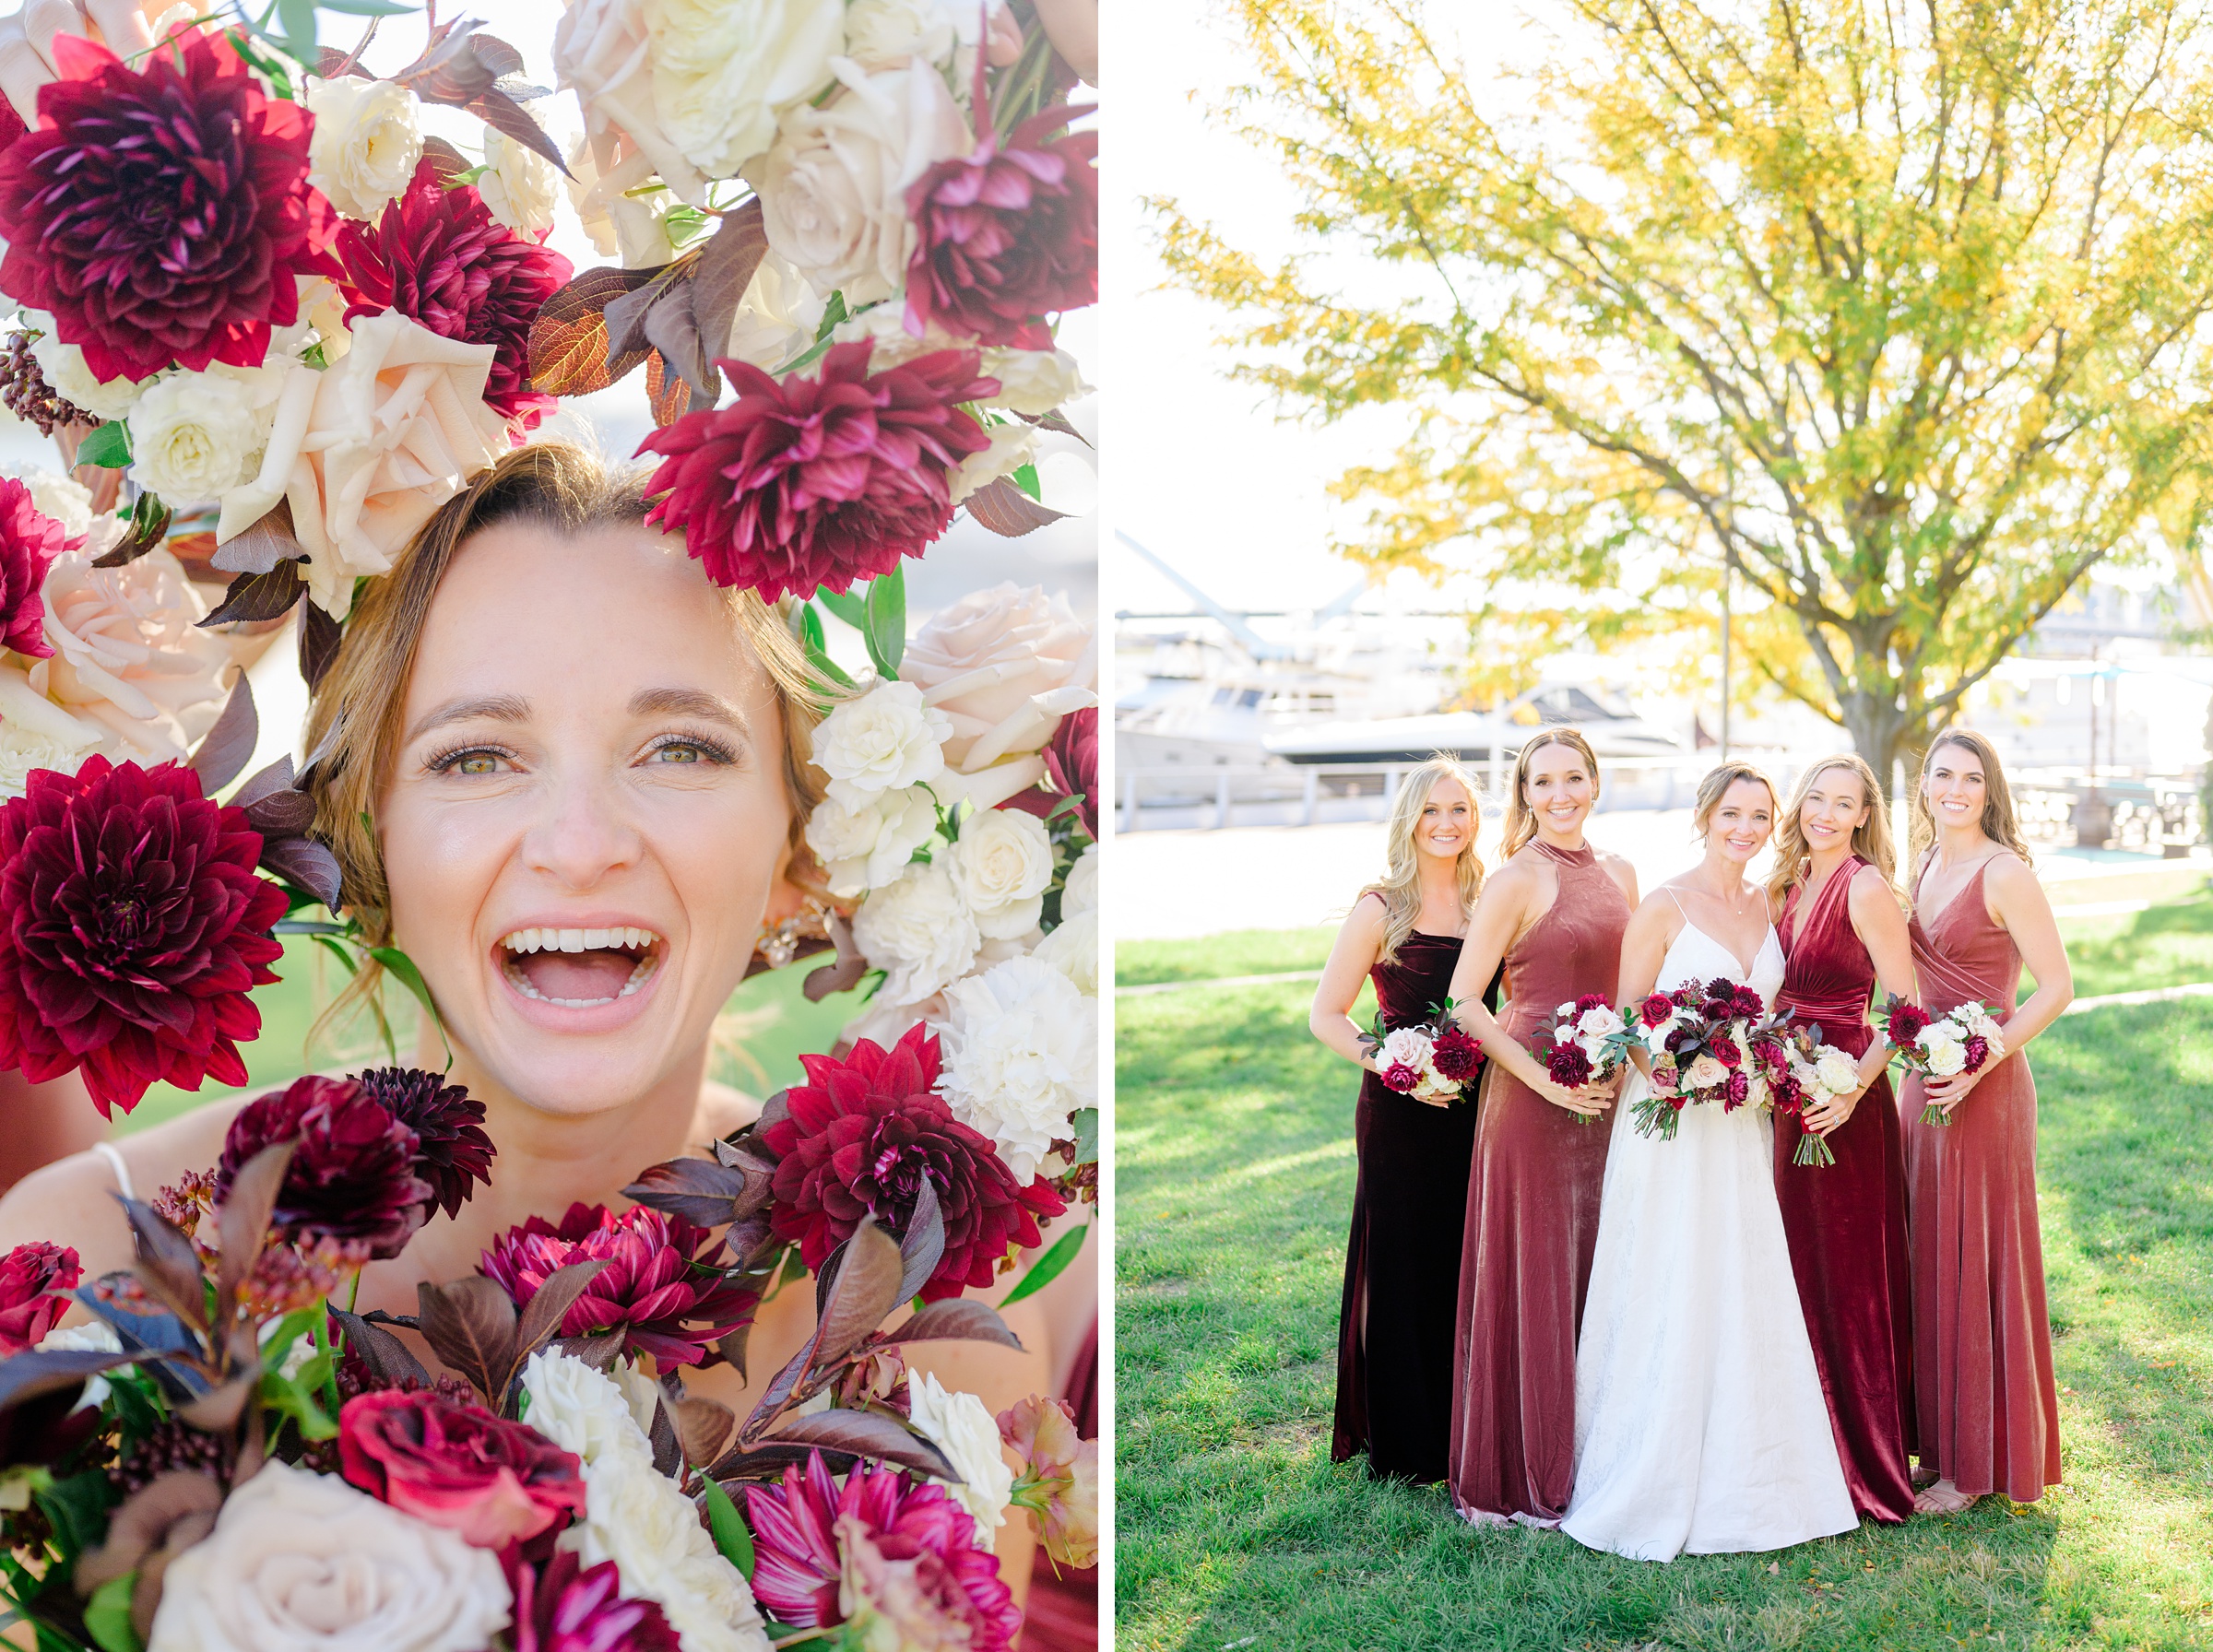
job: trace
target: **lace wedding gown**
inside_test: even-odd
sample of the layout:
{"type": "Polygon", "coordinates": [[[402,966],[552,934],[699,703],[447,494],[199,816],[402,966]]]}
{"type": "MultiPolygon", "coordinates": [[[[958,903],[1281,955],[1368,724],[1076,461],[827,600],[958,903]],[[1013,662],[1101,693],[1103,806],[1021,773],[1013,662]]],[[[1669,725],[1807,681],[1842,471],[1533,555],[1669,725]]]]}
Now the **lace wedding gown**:
{"type": "MultiPolygon", "coordinates": [[[[1622,1092],[1604,1180],[1593,1267],[1576,1361],[1575,1485],[1561,1528],[1586,1546],[1663,1562],[1683,1552],[1767,1552],[1856,1528],[1800,1304],[1774,1188],[1770,1120],[1750,1105],[1725,1114],[1715,1103],[1686,1106],[1674,1141],[1638,1133],[1630,1110],[1648,1084],[1633,1068],[1622,1092]]],[[[1742,963],[1716,940],[1687,923],[1663,961],[1659,989],[1718,976],[1745,980],[1742,963]]],[[[1782,951],[1770,927],[1746,983],[1772,1004],[1785,974],[1782,951]]]]}

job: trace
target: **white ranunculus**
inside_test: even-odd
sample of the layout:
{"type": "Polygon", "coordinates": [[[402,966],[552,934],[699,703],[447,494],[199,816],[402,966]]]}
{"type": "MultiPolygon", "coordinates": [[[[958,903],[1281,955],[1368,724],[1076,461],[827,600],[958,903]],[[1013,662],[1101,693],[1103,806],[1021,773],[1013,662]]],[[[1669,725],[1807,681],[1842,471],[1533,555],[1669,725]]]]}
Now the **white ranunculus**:
{"type": "Polygon", "coordinates": [[[986,770],[1008,756],[1035,752],[1050,741],[1064,714],[1095,704],[1094,640],[1059,595],[1007,583],[970,594],[937,612],[911,637],[900,667],[904,680],[922,687],[927,702],[951,718],[951,738],[944,742],[944,761],[965,774],[986,770]]]}
{"type": "Polygon", "coordinates": [[[849,305],[879,302],[901,290],[916,239],[905,199],[908,188],[938,161],[967,153],[974,141],[938,70],[924,64],[868,73],[847,58],[833,65],[842,88],[822,104],[799,103],[783,113],[773,148],[747,174],[762,199],[763,230],[770,246],[805,275],[819,295],[843,290],[849,305]]]}
{"type": "Polygon", "coordinates": [[[905,680],[884,680],[858,698],[840,703],[815,728],[812,738],[812,759],[829,778],[831,795],[857,803],[886,791],[931,783],[944,769],[942,747],[953,727],[946,714],[926,704],[922,688],[905,680]]]}
{"type": "Polygon", "coordinates": [[[132,452],[131,479],[172,505],[215,501],[250,478],[267,442],[283,374],[266,369],[242,369],[218,364],[202,372],[180,372],[159,380],[142,394],[127,417],[132,452]]]}
{"type": "Polygon", "coordinates": [[[1013,1477],[1003,1457],[1000,1436],[993,1415],[976,1394],[944,1389],[931,1374],[919,1373],[909,1377],[910,1420],[916,1429],[942,1451],[964,1483],[946,1486],[951,1496],[969,1511],[976,1522],[975,1547],[988,1551],[996,1529],[1005,1524],[1013,1477]]]}
{"type": "Polygon", "coordinates": [[[772,372],[805,352],[814,343],[827,303],[795,267],[771,251],[763,255],[734,315],[726,354],[772,372]]]}
{"type": "Polygon", "coordinates": [[[1095,912],[1099,906],[1097,845],[1094,844],[1086,846],[1069,871],[1064,882],[1060,911],[1064,921],[1076,915],[1095,912]]]}
{"type": "Polygon", "coordinates": [[[1682,1088],[1693,1091],[1705,1090],[1725,1083],[1729,1069],[1711,1055],[1700,1054],[1691,1063],[1682,1080],[1682,1088]]]}
{"type": "Polygon", "coordinates": [[[708,179],[729,179],[771,147],[780,112],[814,98],[833,83],[832,59],[845,51],[844,0],[641,0],[640,10],[647,34],[653,107],[659,129],[692,167],[708,179]]]}
{"type": "Polygon", "coordinates": [[[148,764],[183,758],[214,724],[228,698],[231,650],[225,639],[198,626],[207,608],[172,552],[157,549],[118,568],[97,568],[84,550],[56,558],[41,589],[45,610],[43,636],[53,654],[29,667],[29,686],[100,734],[101,749],[112,758],[148,764]]]}
{"type": "Polygon", "coordinates": [[[1921,1041],[1931,1073],[1940,1077],[1952,1076],[1961,1071],[1965,1064],[1965,1047],[1963,1042],[1932,1027],[1923,1033],[1921,1041]]]}
{"type": "Polygon", "coordinates": [[[420,101],[412,91],[392,80],[371,80],[349,75],[328,80],[309,78],[304,100],[314,119],[310,144],[310,184],[326,195],[342,217],[371,221],[406,188],[415,173],[423,148],[420,101]]]}
{"type": "Polygon", "coordinates": [[[49,322],[41,336],[30,348],[47,384],[65,400],[102,420],[123,419],[152,380],[114,379],[101,382],[91,374],[79,346],[62,342],[49,322]]]}
{"type": "Polygon", "coordinates": [[[691,1499],[648,1461],[616,1454],[586,1468],[586,1518],[562,1535],[561,1544],[576,1552],[586,1567],[614,1561],[624,1597],[656,1600],[687,1652],[767,1652],[770,1643],[744,1575],[716,1551],[691,1499]]]}
{"type": "MultiPolygon", "coordinates": [[[[873,68],[917,58],[943,68],[953,65],[959,48],[975,48],[980,41],[986,6],[959,0],[853,0],[846,14],[846,54],[873,68]]],[[[999,11],[1001,0],[990,0],[989,11],[999,11]]]]}
{"type": "Polygon", "coordinates": [[[1081,993],[1095,997],[1099,992],[1099,932],[1097,913],[1089,910],[1063,916],[1062,922],[1038,943],[1033,955],[1065,974],[1081,993]]]}
{"type": "Polygon", "coordinates": [[[73,774],[101,740],[101,730],[75,716],[33,690],[22,671],[11,666],[0,665],[0,802],[24,796],[30,773],[41,769],[73,774]]]}
{"type": "Polygon", "coordinates": [[[984,398],[984,406],[1007,408],[1037,418],[1093,392],[1093,387],[1083,380],[1076,358],[1063,349],[1035,351],[992,347],[982,351],[981,372],[1000,382],[1000,390],[984,398]]]}
{"type": "Polygon", "coordinates": [[[1824,1046],[1819,1052],[1814,1065],[1816,1074],[1824,1088],[1836,1094],[1847,1094],[1859,1087],[1858,1065],[1843,1049],[1834,1046],[1824,1046]]]}
{"type": "Polygon", "coordinates": [[[888,973],[879,995],[894,1004],[914,1003],[943,989],[968,973],[982,940],[976,920],[944,867],[933,864],[911,864],[895,881],[871,891],[854,917],[854,941],[871,964],[888,973]]]}
{"type": "Polygon", "coordinates": [[[543,155],[487,125],[484,136],[486,169],[475,184],[492,218],[521,236],[537,242],[554,223],[559,174],[543,155]]]}
{"type": "Polygon", "coordinates": [[[958,504],[975,491],[1035,460],[1039,432],[1036,427],[1022,422],[990,424],[987,427],[988,447],[966,457],[949,479],[951,503],[958,504]]]}
{"type": "Polygon", "coordinates": [[[211,1534],[169,1564],[148,1643],[149,1652],[478,1652],[512,1622],[512,1598],[495,1553],[468,1544],[458,1532],[404,1515],[339,1480],[271,1461],[225,1500],[211,1534]]]}
{"type": "Polygon", "coordinates": [[[576,1455],[587,1468],[624,1457],[652,1467],[652,1447],[622,1387],[612,1378],[571,1355],[549,1350],[533,1355],[526,1363],[522,1386],[528,1398],[527,1421],[531,1426],[559,1446],[576,1455]]]}
{"type": "Polygon", "coordinates": [[[946,988],[946,1019],[942,1028],[942,1092],[958,1119],[993,1139],[1018,1180],[1028,1182],[1055,1139],[1067,1139],[1073,1112],[1097,1104],[1096,1001],[1083,997],[1061,971],[1034,956],[1012,958],[946,988]]]}
{"type": "Polygon", "coordinates": [[[1051,842],[1043,823],[1035,816],[1007,808],[973,811],[962,821],[957,841],[944,856],[955,884],[976,918],[979,933],[987,938],[1008,938],[1037,926],[1044,891],[1050,884],[1055,864],[1051,842]]]}
{"type": "Polygon", "coordinates": [[[914,786],[881,793],[857,802],[835,796],[826,798],[811,813],[806,830],[806,842],[822,866],[830,893],[846,899],[892,881],[936,831],[939,808],[924,787],[914,786]]]}

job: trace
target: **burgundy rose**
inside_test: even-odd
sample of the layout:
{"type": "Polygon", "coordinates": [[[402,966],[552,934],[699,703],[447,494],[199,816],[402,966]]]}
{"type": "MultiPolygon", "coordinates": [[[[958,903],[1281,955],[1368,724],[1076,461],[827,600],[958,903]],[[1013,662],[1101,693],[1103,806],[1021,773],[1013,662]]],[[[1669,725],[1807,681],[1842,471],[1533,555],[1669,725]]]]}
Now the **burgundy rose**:
{"type": "Polygon", "coordinates": [[[67,535],[61,525],[37,509],[25,484],[14,477],[0,478],[0,646],[31,657],[49,657],[53,651],[43,635],[44,607],[41,593],[48,569],[57,556],[78,548],[84,541],[67,535]]]}
{"type": "Polygon", "coordinates": [[[1658,1026],[1668,1019],[1675,1008],[1674,1000],[1665,994],[1655,992],[1641,1002],[1638,1012],[1642,1023],[1649,1027],[1658,1026]]]}
{"type": "Polygon", "coordinates": [[[1441,1032],[1433,1043],[1432,1061],[1440,1076],[1457,1082],[1470,1079],[1480,1065],[1480,1043],[1462,1028],[1451,1026],[1441,1032]]]}
{"type": "Polygon", "coordinates": [[[490,1186],[490,1163],[497,1151],[482,1125],[487,1110],[461,1086],[447,1084],[441,1074],[394,1067],[369,1069],[356,1075],[356,1083],[416,1135],[418,1142],[413,1171],[432,1187],[432,1203],[453,1218],[473,1194],[472,1181],[490,1186]]]}
{"type": "Polygon", "coordinates": [[[269,99],[223,34],[193,32],[144,55],[137,69],[75,34],[55,35],[53,58],[62,77],[38,91],[39,124],[0,154],[0,234],[7,242],[0,289],[25,306],[53,313],[60,339],[83,347],[87,367],[100,380],[145,377],[173,365],[202,371],[214,361],[259,367],[273,329],[298,321],[298,276],[338,273],[325,250],[337,223],[329,201],[308,186],[310,117],[298,104],[269,99]]]}
{"type": "Polygon", "coordinates": [[[35,770],[23,797],[0,804],[0,1070],[19,1067],[36,1083],[81,1067],[89,1093],[104,1117],[118,1104],[127,1112],[157,1080],[196,1090],[205,1076],[233,1086],[248,1082],[236,1045],[257,1035],[260,1021],[249,990],[278,979],[268,968],[283,950],[270,930],[288,910],[283,891],[254,873],[263,844],[243,810],[206,799],[197,773],[174,761],[146,770],[95,755],[74,776],[35,770]]]}
{"type": "Polygon", "coordinates": [[[524,1423],[509,1422],[477,1405],[453,1401],[432,1391],[385,1390],[360,1395],[347,1402],[340,1412],[338,1444],[342,1476],[352,1484],[403,1513],[456,1532],[470,1545],[495,1550],[528,1540],[583,1511],[586,1495],[580,1459],[524,1423]]]}
{"type": "Polygon", "coordinates": [[[1042,753],[1050,785],[1060,796],[1080,796],[1074,814],[1087,835],[1095,840],[1098,835],[1097,788],[1097,708],[1085,706],[1063,715],[1054,736],[1042,753]]]}
{"type": "Polygon", "coordinates": [[[483,1254],[479,1271],[497,1281],[521,1309],[552,1273],[573,1262],[603,1257],[610,1264],[593,1278],[564,1316],[560,1331],[564,1338],[619,1333],[625,1354],[650,1353],[664,1365],[713,1364],[722,1360],[714,1344],[751,1321],[759,1302],[756,1292],[725,1280],[726,1248],[711,1231],[647,1207],[634,1207],[618,1215],[602,1207],[574,1203],[557,1228],[536,1216],[507,1233],[483,1254]]]}
{"type": "Polygon", "coordinates": [[[1379,1075],[1385,1086],[1395,1092],[1405,1093],[1413,1092],[1419,1084],[1420,1075],[1414,1068],[1403,1062],[1395,1062],[1381,1069],[1379,1075]]]}
{"type": "Polygon", "coordinates": [[[77,1251],[43,1241],[32,1241],[18,1245],[0,1258],[0,1357],[10,1356],[36,1347],[73,1304],[66,1292],[75,1290],[83,1276],[77,1251]]]}
{"type": "Polygon", "coordinates": [[[1547,1073],[1554,1081],[1568,1088],[1579,1088],[1591,1082],[1594,1070],[1591,1058],[1578,1044],[1572,1041],[1561,1041],[1554,1044],[1547,1056],[1547,1073]]]}
{"type": "Polygon", "coordinates": [[[1971,1035],[1965,1042],[1963,1048],[1963,1069],[1968,1072],[1977,1072],[1989,1056],[1990,1047],[1988,1040],[1982,1035],[1971,1035]]]}
{"type": "Polygon", "coordinates": [[[904,1606],[943,1632],[923,1645],[968,1646],[976,1652],[1005,1652],[1024,1621],[991,1552],[975,1548],[975,1520],[937,1484],[918,1482],[893,1469],[859,1464],[838,1485],[818,1453],[810,1453],[805,1468],[787,1467],[780,1485],[748,1485],[746,1498],[757,1559],[751,1587],[760,1605],[779,1622],[807,1628],[834,1626],[880,1609],[885,1597],[877,1586],[889,1580],[905,1598],[904,1606]],[[849,1600],[845,1586],[849,1577],[857,1585],[849,1600]]]}
{"type": "Polygon", "coordinates": [[[503,418],[521,418],[525,429],[534,427],[558,399],[530,387],[527,344],[530,327],[546,301],[572,277],[573,266],[563,255],[496,222],[473,185],[445,186],[431,159],[420,162],[408,188],[385,208],[374,226],[347,221],[337,234],[336,251],[344,271],[339,283],[349,303],[346,320],[389,310],[406,315],[444,338],[496,346],[483,401],[503,418]]]}
{"type": "Polygon", "coordinates": [[[933,323],[947,333],[988,344],[1040,351],[1054,348],[1044,315],[1097,302],[1098,199],[1095,132],[1065,133],[1067,123],[1085,111],[1055,104],[1023,122],[1000,147],[987,130],[971,154],[939,162],[909,187],[905,202],[917,239],[907,274],[907,324],[918,335],[933,323]]]}
{"type": "Polygon", "coordinates": [[[269,1145],[290,1141],[294,1151],[272,1213],[272,1222],[289,1242],[311,1244],[322,1238],[366,1243],[371,1257],[395,1257],[429,1216],[433,1189],[413,1171],[418,1147],[416,1135],[354,1081],[308,1075],[244,1106],[231,1120],[215,1180],[219,1203],[243,1166],[269,1145]]]}
{"type": "Polygon", "coordinates": [[[1734,1041],[1725,1037],[1716,1037],[1710,1042],[1710,1053],[1725,1067],[1735,1068],[1740,1066],[1744,1058],[1743,1051],[1734,1041]]]}
{"type": "Polygon", "coordinates": [[[557,1549],[540,1571],[522,1560],[518,1550],[503,1556],[514,1598],[513,1652],[680,1652],[680,1641],[656,1601],[621,1597],[618,1566],[611,1559],[586,1569],[576,1552],[557,1549]]]}
{"type": "Polygon", "coordinates": [[[935,1192],[945,1227],[945,1252],[920,1295],[933,1301],[959,1294],[964,1285],[988,1286],[1011,1248],[1038,1244],[1037,1219],[1062,1213],[1064,1201],[1042,1177],[1020,1186],[990,1140],[954,1119],[947,1103],[933,1092],[940,1073],[939,1041],[917,1023],[889,1051],[864,1038],[843,1062],[825,1056],[802,1055],[808,1082],[787,1092],[787,1115],[759,1131],[761,1143],[780,1160],[773,1183],[772,1229],[778,1237],[799,1243],[805,1265],[814,1269],[871,1214],[893,1233],[903,1233],[925,1177],[935,1192]]]}
{"type": "Polygon", "coordinates": [[[684,536],[687,548],[718,585],[750,587],[770,603],[786,595],[846,591],[854,581],[891,572],[902,556],[919,556],[952,520],[951,473],[968,456],[989,445],[979,423],[958,405],[994,392],[999,382],[979,376],[976,350],[939,350],[872,374],[868,369],[872,339],[830,348],[813,378],[795,374],[780,382],[746,362],[719,361],[739,395],[733,403],[691,412],[644,439],[638,450],[664,455],[645,489],[660,497],[646,520],[684,536]]]}

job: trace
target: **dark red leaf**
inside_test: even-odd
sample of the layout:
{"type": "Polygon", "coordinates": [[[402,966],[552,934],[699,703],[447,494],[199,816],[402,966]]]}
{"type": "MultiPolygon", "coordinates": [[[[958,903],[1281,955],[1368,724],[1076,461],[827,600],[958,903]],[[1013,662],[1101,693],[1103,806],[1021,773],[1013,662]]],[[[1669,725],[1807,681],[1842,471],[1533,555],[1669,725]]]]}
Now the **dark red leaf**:
{"type": "Polygon", "coordinates": [[[1062,519],[1063,513],[1051,511],[1034,500],[1006,478],[999,478],[970,493],[963,502],[974,520],[992,532],[1007,537],[1023,537],[1049,523],[1062,519]]]}
{"type": "Polygon", "coordinates": [[[258,720],[249,679],[242,669],[220,714],[193,752],[188,764],[199,775],[205,793],[210,797],[238,776],[252,755],[258,738],[258,720]]]}

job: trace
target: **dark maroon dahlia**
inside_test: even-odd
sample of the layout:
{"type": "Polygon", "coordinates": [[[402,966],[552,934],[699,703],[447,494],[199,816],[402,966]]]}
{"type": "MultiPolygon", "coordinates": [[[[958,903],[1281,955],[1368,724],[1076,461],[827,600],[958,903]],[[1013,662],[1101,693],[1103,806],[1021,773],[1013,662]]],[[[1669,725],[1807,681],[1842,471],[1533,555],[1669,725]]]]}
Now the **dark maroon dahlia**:
{"type": "Polygon", "coordinates": [[[231,1121],[217,1172],[216,1189],[219,1205],[243,1166],[266,1147],[290,1140],[295,1149],[272,1214],[272,1222],[290,1243],[311,1243],[319,1238],[366,1242],[373,1258],[394,1257],[427,1219],[432,1203],[432,1186],[414,1173],[417,1136],[353,1080],[308,1075],[244,1106],[231,1121]]]}
{"type": "Polygon", "coordinates": [[[1438,1073],[1447,1080],[1461,1083],[1473,1076],[1481,1063],[1480,1043],[1462,1028],[1453,1026],[1446,1028],[1434,1042],[1432,1060],[1438,1073]]]}
{"type": "Polygon", "coordinates": [[[1988,1057],[1990,1051],[1989,1040],[1980,1035],[1972,1035],[1966,1040],[1963,1048],[1963,1070],[1970,1073],[1978,1072],[1988,1057]]]}
{"type": "Polygon", "coordinates": [[[1931,1016],[1917,1005],[1892,997],[1887,1009],[1887,1035],[1892,1046],[1902,1049],[1912,1049],[1931,1021],[1931,1016]]]}
{"type": "Polygon", "coordinates": [[[347,220],[337,236],[336,250],[344,269],[340,286],[349,304],[346,320],[390,309],[445,338],[496,347],[483,400],[497,413],[533,428],[558,399],[530,387],[527,346],[529,329],[546,301],[572,277],[573,266],[564,256],[497,223],[472,185],[446,186],[432,160],[423,160],[405,191],[385,207],[373,226],[347,220]]]}
{"type": "Polygon", "coordinates": [[[1059,1215],[1067,1207],[1042,1177],[1021,1186],[988,1139],[953,1118],[948,1104],[933,1092],[940,1074],[940,1043],[919,1023],[888,1051],[863,1038],[843,1062],[820,1054],[801,1056],[809,1082],[787,1091],[787,1114],[758,1132],[763,1145],[778,1158],[770,1222],[777,1237],[799,1243],[805,1265],[817,1269],[870,1214],[893,1234],[904,1234],[925,1178],[933,1187],[945,1227],[944,1253],[920,1296],[931,1301],[957,1295],[964,1287],[989,1285],[1011,1249],[1039,1243],[1038,1219],[1059,1215]]]}
{"type": "Polygon", "coordinates": [[[1047,351],[1055,347],[1044,315],[1097,302],[1098,195],[1095,132],[1065,133],[1068,122],[1086,110],[1048,107],[1016,127],[1001,147],[986,138],[971,154],[939,162],[909,187],[905,199],[917,241],[907,272],[907,324],[918,334],[933,324],[946,333],[988,345],[1047,351]]]}
{"type": "Polygon", "coordinates": [[[55,558],[82,545],[81,537],[70,537],[60,524],[38,510],[25,484],[15,477],[0,477],[0,646],[33,657],[49,657],[53,652],[43,634],[44,608],[41,592],[48,570],[55,558]]]}
{"type": "Polygon", "coordinates": [[[1732,1111],[1746,1103],[1750,1093],[1750,1075],[1740,1068],[1730,1071],[1724,1086],[1724,1111],[1732,1111]]]}
{"type": "Polygon", "coordinates": [[[511,1634],[514,1652],[680,1652],[680,1642],[657,1601],[621,1597],[618,1564],[609,1559],[587,1569],[574,1552],[557,1549],[540,1570],[523,1560],[519,1548],[503,1552],[514,1599],[514,1625],[511,1634]]]}
{"type": "Polygon", "coordinates": [[[75,1290],[83,1274],[76,1250],[35,1240],[17,1246],[0,1258],[0,1356],[10,1356],[36,1347],[74,1304],[65,1293],[75,1290]]]}
{"type": "Polygon", "coordinates": [[[146,770],[95,755],[74,775],[35,770],[23,797],[0,804],[0,1070],[19,1067],[36,1083],[81,1068],[89,1092],[104,1117],[118,1104],[127,1112],[157,1080],[196,1090],[205,1076],[235,1086],[248,1081],[236,1045],[255,1037],[261,1022],[249,991],[278,979],[268,968],[282,953],[270,930],[288,910],[283,891],[254,872],[263,846],[243,810],[206,799],[196,773],[174,761],[146,770]]]}
{"type": "Polygon", "coordinates": [[[759,1304],[758,1292],[726,1279],[726,1249],[712,1231],[644,1206],[620,1212],[575,1202],[557,1227],[536,1216],[510,1231],[484,1253],[479,1270],[500,1284],[521,1309],[553,1272],[573,1262],[604,1257],[610,1264],[593,1278],[562,1318],[561,1336],[619,1335],[624,1354],[651,1353],[662,1365],[714,1364],[722,1358],[713,1345],[751,1322],[759,1304]]]}
{"type": "Polygon", "coordinates": [[[726,359],[718,363],[739,394],[725,407],[695,410],[645,437],[637,451],[663,455],[645,490],[658,498],[646,520],[682,537],[716,584],[752,588],[766,601],[823,589],[843,593],[856,581],[890,572],[904,556],[918,556],[952,522],[952,472],[989,442],[978,422],[959,405],[995,392],[998,381],[978,376],[978,351],[940,350],[873,373],[869,369],[872,339],[832,347],[815,376],[777,380],[750,364],[726,359]]]}
{"type": "Polygon", "coordinates": [[[394,1067],[368,1069],[355,1076],[355,1082],[418,1137],[413,1171],[433,1188],[432,1203],[452,1219],[473,1194],[472,1181],[490,1186],[490,1164],[497,1151],[483,1126],[487,1109],[461,1086],[447,1084],[441,1074],[394,1067]]]}
{"type": "Polygon", "coordinates": [[[1594,1069],[1589,1055],[1572,1039],[1555,1042],[1549,1052],[1546,1062],[1548,1076],[1556,1082],[1569,1088],[1580,1088],[1591,1082],[1594,1069]]]}
{"type": "Polygon", "coordinates": [[[214,361],[257,367],[265,360],[272,328],[297,322],[299,275],[338,273],[325,251],[338,221],[328,201],[307,184],[312,119],[299,105],[269,99],[223,35],[193,33],[147,54],[135,69],[101,46],[66,33],[53,38],[58,79],[39,90],[40,124],[0,154],[1,291],[26,307],[52,312],[60,340],[82,347],[89,370],[101,380],[145,377],[173,365],[202,371],[214,361]]]}

